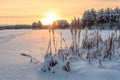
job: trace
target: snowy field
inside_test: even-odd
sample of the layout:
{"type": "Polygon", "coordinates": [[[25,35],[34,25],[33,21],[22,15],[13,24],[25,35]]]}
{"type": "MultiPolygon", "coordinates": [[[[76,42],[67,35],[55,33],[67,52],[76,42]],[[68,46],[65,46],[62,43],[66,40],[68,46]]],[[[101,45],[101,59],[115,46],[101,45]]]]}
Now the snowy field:
{"type": "MultiPolygon", "coordinates": [[[[0,33],[0,80],[76,80],[74,79],[79,80],[120,80],[120,59],[109,61],[103,62],[104,67],[99,67],[97,63],[95,64],[89,64],[87,61],[79,60],[78,61],[71,64],[74,70],[73,71],[69,73],[65,72],[64,73],[60,72],[54,74],[42,72],[40,69],[41,64],[30,63],[28,58],[20,55],[20,53],[24,53],[29,54],[36,58],[42,62],[44,61],[44,55],[46,51],[48,45],[49,37],[49,31],[47,30],[1,30],[0,33]]],[[[57,30],[56,32],[55,30],[55,35],[57,43],[57,48],[60,48],[60,37],[61,31],[66,42],[66,45],[69,47],[71,43],[71,39],[70,30],[57,30]]],[[[104,39],[109,37],[110,33],[114,32],[116,31],[103,31],[102,34],[101,34],[104,39]]],[[[83,37],[81,34],[81,38],[83,37]]],[[[84,32],[83,30],[82,33],[84,32]]],[[[92,32],[94,31],[89,31],[92,32]]],[[[119,34],[118,32],[117,34],[119,34]]]]}

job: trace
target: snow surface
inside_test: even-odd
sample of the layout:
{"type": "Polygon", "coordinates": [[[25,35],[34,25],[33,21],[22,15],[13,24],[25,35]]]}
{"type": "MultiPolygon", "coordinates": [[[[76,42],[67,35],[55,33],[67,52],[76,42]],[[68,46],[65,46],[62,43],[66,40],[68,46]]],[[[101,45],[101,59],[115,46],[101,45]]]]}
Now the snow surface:
{"type": "MultiPolygon", "coordinates": [[[[52,74],[49,72],[43,72],[40,70],[41,66],[41,64],[34,63],[30,63],[28,58],[20,55],[20,53],[24,53],[29,54],[36,58],[42,62],[44,61],[44,56],[48,45],[49,37],[49,31],[47,30],[4,30],[0,31],[0,80],[76,80],[74,79],[79,80],[120,80],[120,59],[116,60],[102,62],[103,66],[98,66],[100,65],[96,61],[90,64],[87,61],[83,60],[80,59],[70,64],[71,66],[72,71],[70,73],[64,72],[58,72],[54,74],[52,74]]],[[[60,46],[60,35],[62,31],[62,33],[67,45],[69,46],[71,42],[71,38],[70,31],[68,30],[57,30],[56,32],[55,30],[55,35],[58,46],[56,47],[59,48],[60,46]]],[[[109,37],[108,35],[115,31],[103,31],[102,34],[103,38],[105,38],[109,37]]],[[[94,33],[95,32],[91,30],[90,33],[94,33]]],[[[84,33],[84,31],[81,32],[84,33]]],[[[82,35],[81,38],[83,37],[82,35]]]]}

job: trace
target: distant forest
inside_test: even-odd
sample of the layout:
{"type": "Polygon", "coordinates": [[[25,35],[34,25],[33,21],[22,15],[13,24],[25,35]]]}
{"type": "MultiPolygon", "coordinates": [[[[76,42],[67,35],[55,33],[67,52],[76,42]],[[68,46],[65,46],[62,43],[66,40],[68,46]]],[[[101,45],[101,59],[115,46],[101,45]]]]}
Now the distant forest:
{"type": "Polygon", "coordinates": [[[22,25],[24,24],[20,24],[18,25],[0,25],[0,30],[9,29],[31,29],[32,28],[31,25],[25,25],[27,24],[22,25]]]}
{"type": "MultiPolygon", "coordinates": [[[[65,20],[57,20],[53,22],[54,23],[48,26],[44,26],[44,28],[51,28],[49,27],[54,28],[61,28],[59,29],[72,28],[73,26],[77,26],[76,27],[84,29],[86,27],[89,29],[120,29],[120,11],[119,7],[117,7],[113,9],[111,8],[101,9],[97,11],[95,9],[87,10],[83,13],[83,15],[81,19],[78,17],[79,18],[74,17],[74,19],[70,22],[72,23],[69,23],[65,20]]],[[[40,24],[42,24],[39,20],[38,25],[40,25],[41,27],[39,28],[42,28],[42,25],[40,24]]],[[[33,27],[36,27],[34,26],[38,24],[34,23],[33,23],[33,27]]]]}
{"type": "Polygon", "coordinates": [[[46,29],[51,28],[66,29],[66,28],[68,29],[74,27],[80,28],[83,29],[87,27],[89,29],[120,29],[120,8],[118,7],[117,7],[113,9],[111,8],[101,9],[97,11],[94,9],[84,11],[83,15],[81,19],[78,17],[79,18],[74,17],[74,19],[70,22],[72,23],[68,23],[68,21],[63,19],[62,20],[58,20],[54,21],[51,25],[44,25],[40,22],[42,21],[34,22],[30,25],[14,25],[8,26],[10,25],[4,26],[0,26],[0,30],[5,29],[46,29]]]}
{"type": "Polygon", "coordinates": [[[83,28],[88,27],[90,29],[96,29],[94,28],[101,29],[120,29],[120,11],[119,7],[115,7],[117,8],[111,9],[112,8],[101,9],[97,11],[93,9],[85,11],[81,20],[81,25],[83,28]]]}

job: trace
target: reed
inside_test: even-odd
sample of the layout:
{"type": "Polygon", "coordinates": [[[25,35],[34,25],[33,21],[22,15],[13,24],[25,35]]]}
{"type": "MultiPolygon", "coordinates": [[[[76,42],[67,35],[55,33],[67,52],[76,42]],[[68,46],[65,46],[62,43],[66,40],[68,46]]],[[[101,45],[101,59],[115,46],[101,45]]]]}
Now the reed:
{"type": "Polygon", "coordinates": [[[53,42],[55,53],[57,53],[56,42],[55,38],[54,29],[52,29],[53,38],[53,42]]]}

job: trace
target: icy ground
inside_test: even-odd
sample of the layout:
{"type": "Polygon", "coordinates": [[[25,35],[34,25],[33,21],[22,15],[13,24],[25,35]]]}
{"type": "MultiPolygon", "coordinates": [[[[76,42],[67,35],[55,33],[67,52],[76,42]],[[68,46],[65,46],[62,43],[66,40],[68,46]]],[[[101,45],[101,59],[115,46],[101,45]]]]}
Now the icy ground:
{"type": "MultiPolygon", "coordinates": [[[[100,67],[98,63],[96,61],[91,64],[90,64],[86,61],[79,59],[81,60],[77,60],[77,62],[73,62],[71,65],[73,70],[69,73],[65,72],[59,72],[54,74],[42,72],[40,69],[40,64],[34,64],[29,62],[29,58],[27,58],[23,56],[20,55],[20,53],[24,53],[29,54],[43,62],[43,57],[46,50],[47,45],[48,47],[48,42],[49,38],[48,35],[48,30],[2,30],[4,31],[0,31],[0,80],[76,80],[74,79],[79,80],[120,80],[120,59],[116,60],[109,61],[103,62],[103,66],[100,67]]],[[[56,38],[58,43],[57,43],[59,46],[60,38],[60,32],[62,32],[68,46],[69,45],[70,45],[71,40],[70,31],[68,30],[57,30],[59,31],[55,31],[56,38]]],[[[108,31],[105,31],[103,35],[103,38],[106,38],[109,33],[108,31]]],[[[58,46],[57,46],[58,48],[60,47],[58,46]]]]}

